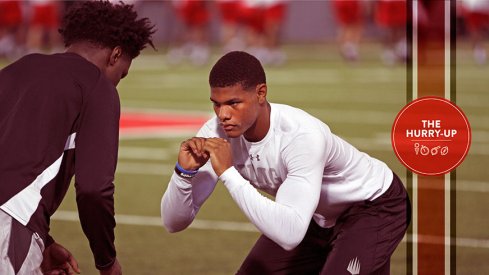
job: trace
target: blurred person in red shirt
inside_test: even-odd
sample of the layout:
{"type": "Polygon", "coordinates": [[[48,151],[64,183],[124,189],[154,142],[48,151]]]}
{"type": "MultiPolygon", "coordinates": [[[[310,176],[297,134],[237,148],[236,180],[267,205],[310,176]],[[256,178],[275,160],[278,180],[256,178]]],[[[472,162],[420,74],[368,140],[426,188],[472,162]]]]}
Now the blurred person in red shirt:
{"type": "Polygon", "coordinates": [[[245,42],[242,35],[243,19],[241,12],[243,8],[243,2],[240,0],[216,0],[217,6],[220,16],[220,40],[222,47],[223,54],[231,51],[244,50],[245,46],[245,42]]]}
{"type": "Polygon", "coordinates": [[[21,54],[23,41],[21,26],[23,21],[21,1],[0,1],[0,57],[14,58],[16,56],[21,54]]]}
{"type": "Polygon", "coordinates": [[[364,3],[360,0],[332,0],[331,4],[336,16],[335,17],[339,27],[338,40],[340,47],[340,52],[344,59],[350,61],[354,61],[358,59],[359,55],[358,49],[360,40],[362,35],[363,27],[364,3]]]}
{"type": "Polygon", "coordinates": [[[383,62],[387,65],[393,65],[397,62],[404,62],[407,58],[406,30],[407,18],[407,4],[406,0],[377,0],[375,4],[375,21],[378,27],[385,31],[385,35],[383,41],[384,49],[381,57],[383,62]]]}
{"type": "Polygon", "coordinates": [[[280,33],[283,21],[286,15],[287,7],[287,0],[243,0],[242,11],[243,20],[247,34],[247,51],[258,58],[263,65],[282,65],[286,60],[286,55],[281,48],[280,33]]]}
{"type": "Polygon", "coordinates": [[[465,19],[466,24],[467,28],[471,41],[473,49],[473,57],[476,63],[481,64],[485,64],[487,60],[487,54],[486,47],[484,43],[484,36],[489,27],[489,0],[462,0],[459,7],[461,8],[461,14],[465,19]]]}
{"type": "Polygon", "coordinates": [[[169,51],[167,55],[167,61],[171,64],[177,64],[182,62],[185,58],[189,58],[192,64],[199,66],[205,65],[208,61],[210,56],[209,44],[207,35],[209,19],[208,1],[200,0],[172,0],[172,5],[178,18],[180,19],[184,26],[183,34],[178,39],[178,45],[169,51]]]}
{"type": "Polygon", "coordinates": [[[61,37],[58,32],[58,31],[63,10],[63,3],[55,0],[33,0],[29,2],[30,8],[30,16],[29,27],[27,35],[27,43],[28,51],[33,52],[38,52],[42,51],[43,47],[47,47],[51,52],[55,52],[62,48],[61,41],[61,37]]]}

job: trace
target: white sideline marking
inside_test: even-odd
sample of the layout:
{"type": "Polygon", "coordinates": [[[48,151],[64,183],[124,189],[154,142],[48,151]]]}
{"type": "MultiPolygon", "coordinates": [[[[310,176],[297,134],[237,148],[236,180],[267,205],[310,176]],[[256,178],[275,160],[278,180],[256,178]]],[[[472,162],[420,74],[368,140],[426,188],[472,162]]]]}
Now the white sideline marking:
{"type": "MultiPolygon", "coordinates": [[[[192,115],[206,117],[210,118],[215,113],[211,111],[192,110],[173,109],[151,108],[140,108],[128,106],[123,106],[122,109],[122,113],[143,113],[147,114],[168,115],[192,115]]],[[[211,106],[209,101],[208,108],[210,110],[212,106],[211,106]]],[[[143,103],[147,103],[149,101],[140,101],[143,103]]],[[[135,102],[137,103],[139,101],[128,101],[131,102],[135,102]]]]}
{"type": "MultiPolygon", "coordinates": [[[[160,129],[162,130],[143,132],[121,133],[120,140],[160,139],[178,138],[182,140],[191,137],[195,135],[197,131],[189,130],[170,130],[160,129]]],[[[345,140],[361,150],[387,151],[392,152],[390,137],[387,135],[379,135],[379,137],[368,138],[360,137],[341,137],[345,140]]],[[[126,152],[119,153],[121,158],[147,159],[152,160],[163,160],[168,152],[168,148],[161,150],[155,149],[146,149],[149,147],[137,147],[137,149],[131,149],[134,147],[126,147],[120,146],[119,152],[127,148],[126,152]],[[148,157],[144,158],[145,153],[148,152],[148,157]],[[154,152],[150,152],[150,150],[154,150],[154,152]]],[[[489,156],[489,145],[487,137],[489,136],[489,131],[473,131],[471,146],[469,151],[469,155],[484,156],[489,156]]],[[[179,148],[175,146],[176,150],[179,148]]]]}
{"type": "MultiPolygon", "coordinates": [[[[119,148],[118,155],[119,159],[128,159],[151,160],[168,160],[169,154],[169,148],[162,149],[162,148],[139,147],[130,147],[122,146],[119,148]]],[[[177,152],[176,149],[173,151],[177,152]]]]}
{"type": "MultiPolygon", "coordinates": [[[[163,176],[168,176],[172,174],[174,169],[174,165],[165,164],[143,163],[119,162],[117,166],[117,174],[131,174],[140,175],[163,176]]],[[[489,193],[489,182],[478,181],[464,180],[459,179],[457,182],[457,191],[470,192],[489,193]]]]}
{"type": "MultiPolygon", "coordinates": [[[[225,231],[248,232],[258,232],[256,228],[250,223],[244,222],[214,221],[208,220],[201,220],[195,219],[189,228],[208,230],[221,230],[225,231]]],[[[115,217],[118,224],[134,225],[151,226],[159,226],[163,227],[161,217],[142,216],[130,215],[117,214],[115,217]]],[[[79,221],[78,213],[74,211],[70,211],[58,210],[51,218],[55,220],[66,221],[79,221]]]]}
{"type": "MultiPolygon", "coordinates": [[[[259,232],[252,223],[243,222],[215,221],[209,220],[203,220],[195,219],[189,228],[205,230],[218,230],[240,232],[259,232]]],[[[148,226],[162,226],[162,221],[160,217],[129,215],[123,215],[119,214],[115,216],[117,224],[148,226]]],[[[455,241],[457,246],[461,247],[480,248],[489,249],[489,240],[485,239],[461,238],[456,238],[455,241]]],[[[68,221],[79,221],[77,212],[73,211],[68,211],[58,210],[52,217],[53,220],[68,221]]],[[[419,242],[431,244],[444,244],[445,238],[434,236],[418,235],[419,242]]],[[[403,238],[402,242],[406,242],[407,238],[412,239],[411,234],[403,238]]]]}
{"type": "Polygon", "coordinates": [[[121,132],[119,140],[128,140],[151,139],[156,139],[177,138],[181,138],[183,139],[195,136],[198,130],[182,129],[178,130],[174,129],[168,129],[162,128],[152,131],[143,131],[121,132]]]}
{"type": "Polygon", "coordinates": [[[118,162],[116,173],[121,174],[125,174],[148,175],[155,175],[159,176],[170,175],[172,174],[174,169],[174,165],[163,164],[145,163],[140,163],[118,162]]]}

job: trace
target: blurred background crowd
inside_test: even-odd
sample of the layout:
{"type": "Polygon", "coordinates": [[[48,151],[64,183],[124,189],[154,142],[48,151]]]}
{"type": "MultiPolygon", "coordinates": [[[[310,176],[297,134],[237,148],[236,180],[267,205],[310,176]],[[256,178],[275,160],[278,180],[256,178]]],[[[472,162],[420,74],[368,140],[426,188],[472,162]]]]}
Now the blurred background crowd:
{"type": "MultiPolygon", "coordinates": [[[[391,65],[404,62],[408,57],[406,45],[407,0],[334,0],[312,1],[264,0],[181,0],[165,1],[125,0],[135,5],[141,16],[149,17],[157,26],[156,40],[160,53],[165,54],[165,61],[173,65],[185,62],[198,66],[206,64],[213,52],[223,53],[232,50],[245,50],[255,55],[266,65],[280,66],[287,61],[287,54],[282,47],[288,43],[320,43],[337,42],[338,52],[347,62],[354,62],[361,59],[362,41],[375,41],[382,44],[382,52],[379,57],[385,65],[391,65]]],[[[15,59],[25,54],[35,52],[43,52],[47,53],[59,51],[63,48],[62,42],[57,32],[63,12],[76,1],[41,0],[17,1],[0,0],[0,58],[15,59]]],[[[489,0],[457,0],[457,34],[471,43],[474,60],[480,64],[485,64],[487,59],[487,47],[484,42],[489,37],[489,0]]],[[[429,1],[419,0],[418,15],[422,20],[429,1]]]]}

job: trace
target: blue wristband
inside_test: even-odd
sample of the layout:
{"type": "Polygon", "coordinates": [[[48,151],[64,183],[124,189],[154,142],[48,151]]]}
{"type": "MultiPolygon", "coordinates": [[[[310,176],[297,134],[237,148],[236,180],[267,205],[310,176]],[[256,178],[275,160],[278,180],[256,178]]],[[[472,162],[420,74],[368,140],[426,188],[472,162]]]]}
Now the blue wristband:
{"type": "Polygon", "coordinates": [[[198,170],[186,170],[180,166],[180,165],[177,160],[175,167],[175,171],[180,177],[187,178],[193,178],[198,172],[198,170]]]}

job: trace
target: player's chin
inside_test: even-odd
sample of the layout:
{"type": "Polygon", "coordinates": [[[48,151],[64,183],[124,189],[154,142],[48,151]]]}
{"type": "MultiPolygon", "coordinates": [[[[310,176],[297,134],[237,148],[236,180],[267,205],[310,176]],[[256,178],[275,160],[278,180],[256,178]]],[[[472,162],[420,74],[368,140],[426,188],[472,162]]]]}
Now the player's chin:
{"type": "Polygon", "coordinates": [[[224,131],[227,137],[230,138],[236,138],[242,135],[242,132],[237,129],[236,130],[236,126],[235,128],[228,130],[225,129],[224,131]]]}

